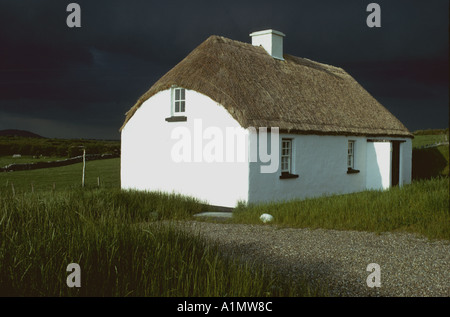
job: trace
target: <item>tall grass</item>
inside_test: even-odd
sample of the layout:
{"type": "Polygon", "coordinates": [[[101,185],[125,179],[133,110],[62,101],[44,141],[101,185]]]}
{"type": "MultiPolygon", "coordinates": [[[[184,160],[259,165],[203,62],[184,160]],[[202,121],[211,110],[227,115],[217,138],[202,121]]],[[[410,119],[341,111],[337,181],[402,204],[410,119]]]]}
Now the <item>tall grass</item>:
{"type": "Polygon", "coordinates": [[[241,205],[234,212],[233,221],[241,223],[260,223],[259,216],[263,213],[268,213],[274,216],[274,224],[292,227],[301,227],[333,229],[342,230],[357,230],[377,232],[396,231],[402,231],[420,234],[431,239],[445,239],[450,240],[449,187],[449,177],[443,177],[430,180],[419,180],[400,188],[396,187],[385,191],[368,191],[351,194],[295,201],[254,205],[247,206],[241,205]]]}
{"type": "Polygon", "coordinates": [[[194,199],[173,195],[158,193],[126,192],[114,189],[80,190],[54,192],[17,193],[13,196],[10,191],[0,191],[0,296],[292,296],[314,295],[316,291],[305,284],[297,285],[283,281],[263,267],[220,257],[217,246],[205,243],[201,236],[186,233],[173,224],[152,220],[159,219],[184,219],[201,210],[202,205],[194,199]],[[81,288],[69,288],[66,284],[67,275],[66,268],[69,263],[79,263],[81,270],[81,288]]]}

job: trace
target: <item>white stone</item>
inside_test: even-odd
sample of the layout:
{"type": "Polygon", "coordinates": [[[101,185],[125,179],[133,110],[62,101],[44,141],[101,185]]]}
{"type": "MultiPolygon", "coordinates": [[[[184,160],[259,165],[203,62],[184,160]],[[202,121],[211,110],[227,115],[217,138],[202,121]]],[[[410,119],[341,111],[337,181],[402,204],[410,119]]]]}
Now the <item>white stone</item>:
{"type": "Polygon", "coordinates": [[[265,213],[260,216],[260,220],[264,223],[270,222],[273,221],[274,217],[272,215],[265,213]]]}

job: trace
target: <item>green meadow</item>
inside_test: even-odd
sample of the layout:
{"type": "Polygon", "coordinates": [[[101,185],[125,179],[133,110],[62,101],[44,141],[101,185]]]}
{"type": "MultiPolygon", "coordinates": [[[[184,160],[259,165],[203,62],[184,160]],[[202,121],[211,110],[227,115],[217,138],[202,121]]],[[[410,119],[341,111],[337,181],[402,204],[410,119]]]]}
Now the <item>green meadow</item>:
{"type": "Polygon", "coordinates": [[[448,128],[444,130],[419,130],[414,132],[414,138],[412,142],[413,148],[418,148],[429,145],[442,142],[448,142],[449,140],[449,132],[448,128]]]}
{"type": "Polygon", "coordinates": [[[256,263],[246,263],[220,256],[217,246],[205,243],[201,236],[189,234],[174,225],[170,220],[187,219],[203,208],[201,203],[191,198],[159,193],[126,192],[119,189],[73,189],[33,193],[27,192],[14,193],[3,188],[0,193],[0,296],[174,296],[178,297],[207,296],[257,296],[324,296],[325,291],[309,286],[307,282],[296,283],[288,282],[256,263]],[[69,263],[79,263],[82,273],[81,288],[69,288],[66,284],[67,273],[66,268],[69,263]]]}
{"type": "MultiPolygon", "coordinates": [[[[25,171],[6,172],[0,173],[0,186],[18,192],[45,191],[54,190],[58,191],[81,187],[83,167],[81,162],[76,164],[58,167],[25,171]]],[[[86,162],[85,177],[85,187],[98,187],[100,183],[100,188],[120,188],[120,158],[112,158],[110,159],[90,161],[86,162]]]]}
{"type": "Polygon", "coordinates": [[[201,236],[189,234],[173,224],[172,220],[192,219],[192,215],[201,211],[204,205],[198,200],[173,194],[150,192],[121,191],[119,187],[119,159],[86,162],[86,186],[81,188],[82,164],[38,170],[0,173],[0,296],[168,296],[182,297],[211,296],[219,297],[312,296],[326,296],[326,289],[311,286],[306,280],[294,283],[283,278],[257,263],[241,262],[237,259],[221,257],[217,246],[205,243],[201,236]],[[66,283],[66,266],[71,263],[79,263],[82,273],[82,286],[78,288],[69,288],[66,283]],[[98,187],[97,176],[101,181],[98,187]]]}
{"type": "Polygon", "coordinates": [[[40,162],[55,161],[65,159],[68,157],[51,156],[49,157],[40,157],[28,155],[17,157],[13,157],[10,155],[8,156],[0,156],[0,168],[6,166],[10,164],[16,164],[33,163],[40,162]]]}
{"type": "Polygon", "coordinates": [[[417,180],[410,184],[384,191],[366,191],[357,193],[278,203],[272,203],[244,206],[240,206],[234,210],[233,222],[240,223],[260,223],[259,216],[264,213],[268,213],[275,217],[273,224],[287,227],[308,228],[318,228],[344,230],[352,230],[376,232],[407,232],[433,239],[443,239],[450,240],[449,186],[449,177],[441,177],[428,180],[417,180]]]}

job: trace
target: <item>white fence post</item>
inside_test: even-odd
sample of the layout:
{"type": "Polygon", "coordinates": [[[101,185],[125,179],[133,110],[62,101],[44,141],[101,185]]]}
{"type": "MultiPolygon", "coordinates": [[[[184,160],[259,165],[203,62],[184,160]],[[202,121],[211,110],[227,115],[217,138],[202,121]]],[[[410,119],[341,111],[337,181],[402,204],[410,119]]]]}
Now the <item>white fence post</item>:
{"type": "Polygon", "coordinates": [[[84,187],[85,181],[85,149],[83,149],[83,164],[82,179],[82,187],[84,187]]]}

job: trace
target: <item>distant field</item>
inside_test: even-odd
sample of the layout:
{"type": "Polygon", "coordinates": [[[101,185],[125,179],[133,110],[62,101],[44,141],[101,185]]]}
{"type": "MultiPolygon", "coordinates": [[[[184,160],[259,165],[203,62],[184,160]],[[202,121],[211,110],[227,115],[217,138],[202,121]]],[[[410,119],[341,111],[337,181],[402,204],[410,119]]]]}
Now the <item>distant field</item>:
{"type": "MultiPolygon", "coordinates": [[[[423,146],[430,145],[441,142],[445,142],[446,141],[444,133],[439,135],[415,135],[414,140],[413,138],[412,144],[413,148],[419,148],[423,146]]],[[[448,139],[447,137],[447,141],[448,143],[448,139]]]]}
{"type": "Polygon", "coordinates": [[[12,164],[17,164],[32,163],[41,162],[54,161],[67,159],[67,157],[51,156],[45,156],[39,157],[30,155],[26,155],[19,157],[13,157],[10,155],[8,156],[0,156],[0,168],[12,164]]]}
{"type": "MultiPolygon", "coordinates": [[[[5,172],[0,174],[0,187],[7,187],[12,190],[12,185],[15,191],[29,192],[33,189],[35,191],[64,190],[72,188],[77,188],[81,187],[82,173],[82,163],[60,167],[25,171],[5,172]]],[[[100,187],[105,188],[120,188],[120,158],[115,158],[111,159],[91,161],[86,162],[85,187],[98,187],[98,176],[100,179],[100,187]]]]}
{"type": "Polygon", "coordinates": [[[93,154],[120,153],[120,141],[97,140],[75,139],[57,139],[37,138],[2,136],[0,136],[0,156],[11,156],[15,154],[34,156],[61,157],[74,157],[82,154],[82,149],[85,149],[87,154],[93,154]]]}

